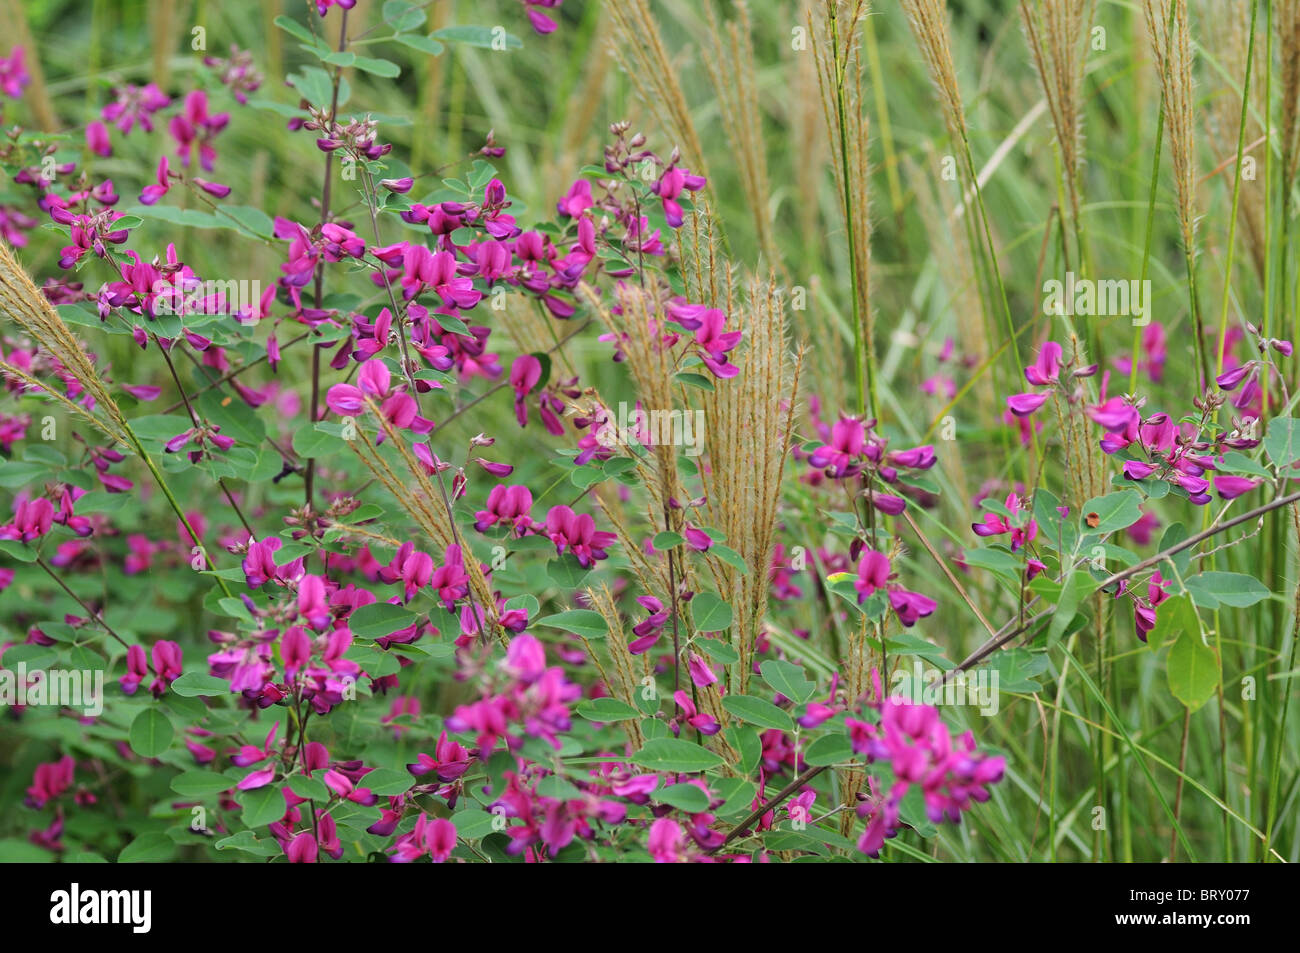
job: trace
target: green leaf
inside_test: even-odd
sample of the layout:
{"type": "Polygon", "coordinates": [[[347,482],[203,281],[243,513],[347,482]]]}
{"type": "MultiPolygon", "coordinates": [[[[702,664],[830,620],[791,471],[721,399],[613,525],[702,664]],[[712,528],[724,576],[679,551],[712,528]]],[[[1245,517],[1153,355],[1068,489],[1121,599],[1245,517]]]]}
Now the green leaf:
{"type": "Polygon", "coordinates": [[[670,805],[691,814],[697,814],[707,811],[709,804],[709,798],[697,785],[688,783],[677,783],[660,788],[651,794],[654,800],[670,805]]]}
{"type": "Polygon", "coordinates": [[[660,738],[648,742],[633,758],[634,762],[651,770],[674,772],[697,772],[720,766],[724,760],[717,754],[691,742],[673,738],[660,738]]]}
{"type": "Polygon", "coordinates": [[[1065,521],[1057,508],[1062,505],[1060,499],[1049,491],[1040,488],[1034,492],[1033,501],[1034,517],[1039,525],[1038,543],[1054,551],[1065,552],[1072,551],[1078,535],[1072,523],[1065,521]]]}
{"type": "Polygon", "coordinates": [[[1022,693],[1034,693],[1040,691],[1042,686],[1035,678],[1046,671],[1049,661],[1046,652],[1017,648],[1000,651],[990,659],[989,668],[998,673],[997,690],[1022,693]]]}
{"type": "Polygon", "coordinates": [[[417,621],[417,616],[406,608],[386,603],[377,602],[362,606],[355,610],[348,619],[349,626],[355,638],[372,640],[388,636],[395,632],[409,627],[417,621]]]}
{"type": "Polygon", "coordinates": [[[1172,694],[1192,711],[1198,709],[1215,694],[1220,681],[1220,673],[1217,656],[1204,642],[1199,633],[1184,631],[1170,650],[1167,662],[1167,674],[1169,687],[1172,694]]]}
{"type": "Polygon", "coordinates": [[[743,557],[736,551],[728,546],[716,544],[709,549],[709,554],[738,570],[743,576],[748,574],[749,568],[743,557]]]}
{"type": "Polygon", "coordinates": [[[717,797],[722,798],[725,802],[716,809],[716,814],[721,817],[739,814],[748,814],[757,792],[757,786],[754,782],[739,778],[721,778],[711,781],[710,785],[717,797]]]}
{"type": "MultiPolygon", "coordinates": [[[[331,101],[333,88],[331,77],[325,70],[315,67],[304,67],[300,74],[293,74],[287,78],[291,85],[310,103],[319,107],[328,105],[331,101]]],[[[323,53],[324,49],[318,48],[323,53]]]]}
{"type": "Polygon", "coordinates": [[[173,692],[182,697],[213,696],[219,696],[227,694],[231,691],[229,682],[223,679],[203,673],[184,673],[172,682],[171,688],[173,692]]]}
{"type": "Polygon", "coordinates": [[[275,841],[270,839],[258,839],[252,831],[246,830],[216,842],[214,846],[218,851],[227,850],[237,850],[263,857],[270,857],[282,855],[283,851],[275,841]]]}
{"type": "Polygon", "coordinates": [[[155,863],[165,861],[174,855],[177,846],[165,833],[153,832],[138,836],[119,853],[117,863],[155,863]]]}
{"type": "Polygon", "coordinates": [[[789,713],[770,702],[754,696],[729,694],[722,698],[722,707],[730,714],[742,720],[763,728],[794,731],[794,722],[789,713]]]}
{"type": "Polygon", "coordinates": [[[288,779],[287,784],[291,791],[299,797],[327,803],[330,799],[330,791],[321,780],[300,775],[297,775],[288,779]]]}
{"type": "Polygon", "coordinates": [[[354,65],[358,69],[385,78],[394,78],[400,75],[400,66],[386,59],[357,56],[354,65]]]}
{"type": "Polygon", "coordinates": [[[1239,452],[1229,452],[1224,454],[1218,463],[1217,468],[1220,472],[1241,473],[1270,480],[1273,474],[1250,458],[1239,452]]]}
{"type": "Polygon", "coordinates": [[[560,629],[588,638],[605,638],[608,632],[608,626],[605,620],[599,613],[592,610],[578,609],[564,611],[538,619],[534,625],[560,629]]]}
{"type": "Polygon", "coordinates": [[[128,209],[129,213],[138,217],[162,221],[179,226],[208,229],[225,228],[234,228],[233,223],[221,220],[213,213],[195,209],[181,209],[170,206],[156,205],[152,206],[136,206],[128,209]]]}
{"type": "Polygon", "coordinates": [[[331,53],[323,58],[324,62],[330,65],[345,68],[352,66],[357,61],[357,56],[354,52],[344,50],[331,53]]]}
{"type": "Polygon", "coordinates": [[[241,229],[259,238],[269,239],[273,238],[273,221],[266,213],[256,207],[246,206],[222,206],[222,212],[238,221],[241,229]]]}
{"type": "Polygon", "coordinates": [[[684,537],[672,531],[665,531],[657,534],[652,541],[655,550],[660,551],[666,551],[682,545],[685,541],[684,537]]]}
{"type": "Polygon", "coordinates": [[[456,813],[451,818],[460,839],[468,841],[479,840],[496,830],[496,818],[487,812],[479,809],[470,808],[456,813]]]}
{"type": "Polygon", "coordinates": [[[425,53],[436,56],[441,54],[445,48],[442,43],[429,36],[409,34],[403,34],[393,38],[398,42],[425,53]]]}
{"type": "Polygon", "coordinates": [[[1050,647],[1066,632],[1076,615],[1083,598],[1096,587],[1096,583],[1085,568],[1071,569],[1065,581],[1048,630],[1047,643],[1050,647]]]}
{"type": "Polygon", "coordinates": [[[811,697],[815,688],[815,683],[804,678],[803,668],[784,660],[770,659],[761,664],[760,669],[762,676],[772,688],[796,704],[801,704],[811,697]]]}
{"type": "Polygon", "coordinates": [[[125,493],[112,493],[102,490],[93,490],[87,492],[77,499],[75,506],[75,510],[78,515],[85,515],[98,512],[109,513],[116,512],[132,501],[131,494],[125,493]]]}
{"type": "Polygon", "coordinates": [[[1141,518],[1141,496],[1136,490],[1122,490],[1103,496],[1090,499],[1084,505],[1080,515],[1083,522],[1081,530],[1084,534],[1102,535],[1129,527],[1141,518]],[[1096,525],[1092,525],[1094,521],[1091,514],[1096,514],[1096,525]]]}
{"type": "Polygon", "coordinates": [[[1300,459],[1300,420],[1287,417],[1278,417],[1270,421],[1263,443],[1270,460],[1280,468],[1289,466],[1300,459]]]}
{"type": "Polygon", "coordinates": [[[173,791],[185,797],[199,798],[219,793],[234,788],[238,782],[216,772],[208,770],[193,770],[181,774],[173,778],[170,785],[173,791]]]}
{"type": "Polygon", "coordinates": [[[548,562],[546,569],[549,578],[560,588],[572,590],[580,587],[588,574],[589,570],[581,566],[575,557],[568,553],[548,562]]]}
{"type": "Polygon", "coordinates": [[[469,25],[446,27],[433,32],[429,36],[448,43],[462,43],[467,45],[489,49],[497,49],[502,46],[508,49],[522,48],[522,42],[517,36],[507,33],[499,27],[470,26],[469,25]]]}
{"type": "Polygon", "coordinates": [[[49,466],[44,464],[12,461],[0,462],[0,486],[12,489],[21,487],[30,482],[48,479],[51,475],[49,466]]]}
{"type": "Polygon", "coordinates": [[[623,702],[609,697],[603,697],[583,702],[576,707],[576,712],[586,720],[601,723],[615,722],[637,718],[641,716],[640,712],[623,702]]]}
{"type": "Polygon", "coordinates": [[[243,792],[238,799],[242,807],[241,819],[248,828],[256,828],[268,825],[280,819],[287,809],[281,788],[274,785],[268,785],[243,792]]]}
{"type": "Polygon", "coordinates": [[[25,563],[33,563],[38,556],[35,549],[15,540],[0,540],[0,552],[5,554],[12,558],[25,563]]]}
{"type": "Polygon", "coordinates": [[[731,665],[739,661],[739,653],[728,644],[718,639],[699,639],[692,644],[714,661],[724,665],[731,665]]]}
{"type": "Polygon", "coordinates": [[[386,0],[383,6],[383,20],[393,28],[395,32],[400,33],[417,28],[425,22],[426,15],[423,9],[408,0],[386,0]]]}
{"type": "MultiPolygon", "coordinates": [[[[1158,549],[1162,551],[1170,549],[1187,539],[1191,535],[1189,530],[1181,521],[1170,524],[1162,535],[1158,549]]],[[[1187,548],[1169,558],[1177,569],[1179,576],[1186,577],[1189,572],[1191,557],[1191,548],[1187,548]]]]}
{"type": "Polygon", "coordinates": [[[133,721],[129,730],[128,737],[130,746],[134,752],[145,758],[154,758],[166,751],[174,735],[174,729],[170,720],[161,710],[155,707],[149,707],[140,712],[133,721]]]}
{"type": "Polygon", "coordinates": [[[967,565],[988,570],[1011,581],[1018,580],[1023,568],[1023,561],[1007,550],[997,547],[974,547],[965,551],[963,558],[967,565]]]}
{"type": "Polygon", "coordinates": [[[1220,605],[1240,608],[1249,607],[1269,597],[1271,591],[1252,575],[1240,573],[1222,572],[1203,572],[1185,580],[1185,585],[1197,606],[1209,609],[1217,609],[1220,605]]]}
{"type": "Polygon", "coordinates": [[[720,632],[729,629],[733,621],[733,612],[731,606],[719,598],[715,593],[701,592],[691,600],[692,616],[697,632],[720,632]]]}
{"type": "Polygon", "coordinates": [[[284,15],[274,17],[273,24],[306,44],[315,44],[317,40],[307,27],[284,15]]]}
{"type": "Polygon", "coordinates": [[[849,760],[854,756],[848,739],[841,731],[818,738],[803,752],[806,763],[812,766],[820,766],[844,762],[849,760]]]}
{"type": "Polygon", "coordinates": [[[1154,649],[1166,643],[1173,642],[1185,633],[1190,633],[1200,638],[1201,628],[1196,612],[1190,599],[1183,594],[1168,599],[1159,607],[1155,627],[1148,633],[1147,640],[1149,646],[1154,649]]]}
{"type": "Polygon", "coordinates": [[[393,796],[404,793],[414,786],[415,781],[409,772],[387,768],[378,768],[363,776],[358,783],[358,787],[366,788],[378,796],[393,796]]]}
{"type": "Polygon", "coordinates": [[[716,390],[714,383],[706,376],[698,373],[683,371],[678,373],[674,376],[674,380],[680,384],[702,390],[711,392],[716,390]]]}

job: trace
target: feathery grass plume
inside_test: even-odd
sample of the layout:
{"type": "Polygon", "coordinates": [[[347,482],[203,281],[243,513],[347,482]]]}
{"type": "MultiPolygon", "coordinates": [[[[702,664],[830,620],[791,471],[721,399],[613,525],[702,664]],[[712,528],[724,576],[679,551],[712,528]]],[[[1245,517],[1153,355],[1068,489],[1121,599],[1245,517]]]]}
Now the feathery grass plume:
{"type": "Polygon", "coordinates": [[[14,322],[37,344],[81,384],[102,414],[98,414],[52,389],[48,383],[42,382],[6,361],[0,361],[0,369],[38,391],[49,395],[114,440],[124,444],[129,443],[127,422],[94,364],[57,311],[35,285],[15,258],[8,244],[0,240],[0,313],[14,322]]]}
{"type": "MultiPolygon", "coordinates": [[[[1086,53],[1095,0],[1020,0],[1019,8],[1022,24],[1054,126],[1076,239],[1080,234],[1080,175],[1083,157],[1082,138],[1082,93],[1086,53]]],[[[1079,262],[1083,260],[1082,247],[1076,250],[1079,262]]]]}
{"type": "MultiPolygon", "coordinates": [[[[102,416],[51,389],[48,385],[0,359],[0,372],[12,375],[37,391],[50,395],[71,411],[120,444],[131,447],[149,470],[183,527],[199,546],[208,565],[214,565],[161,472],[136,436],[94,364],[57,311],[37,288],[14,257],[7,243],[0,240],[0,313],[12,320],[39,346],[62,365],[63,370],[72,375],[91,398],[102,416]]],[[[225,581],[218,578],[218,585],[230,596],[230,591],[225,581]]]]}
{"type": "Polygon", "coordinates": [[[718,590],[734,607],[739,659],[729,685],[733,691],[746,692],[759,632],[765,618],[770,588],[768,574],[774,547],[784,468],[789,453],[803,352],[792,359],[788,353],[784,300],[772,277],[749,281],[746,305],[729,313],[729,321],[745,333],[746,348],[739,360],[740,375],[704,397],[709,467],[701,469],[710,523],[726,535],[726,544],[743,556],[748,573],[713,557],[708,562],[718,590]]]}
{"type": "Polygon", "coordinates": [[[690,168],[702,175],[708,175],[703,150],[684,95],[676,79],[677,71],[670,61],[655,19],[651,13],[648,0],[620,0],[607,6],[612,25],[611,49],[642,100],[669,134],[690,168]]]}
{"type": "MultiPolygon", "coordinates": [[[[791,96],[782,97],[787,107],[787,121],[791,129],[790,139],[795,169],[821,169],[829,163],[829,145],[820,89],[820,71],[816,57],[796,56],[791,96]]],[[[795,337],[806,349],[818,378],[825,384],[821,395],[834,406],[849,406],[853,375],[847,364],[852,358],[843,348],[814,346],[819,342],[838,340],[843,331],[826,308],[811,307],[804,311],[794,329],[795,337]]],[[[799,198],[795,208],[804,247],[812,254],[824,245],[826,238],[821,219],[821,176],[799,175],[796,182],[799,198]]],[[[817,274],[806,278],[806,294],[815,301],[821,291],[822,281],[817,274]]]]}
{"type": "Polygon", "coordinates": [[[1187,0],[1144,0],[1144,10],[1154,57],[1164,96],[1166,129],[1175,183],[1178,215],[1188,274],[1189,306],[1192,315],[1195,338],[1193,342],[1197,359],[1197,367],[1204,380],[1210,380],[1211,371],[1206,355],[1204,335],[1196,285],[1196,236],[1198,221],[1196,158],[1193,141],[1195,106],[1192,70],[1193,57],[1187,0]]]}
{"type": "Polygon", "coordinates": [[[499,623],[494,610],[495,601],[480,564],[459,534],[440,487],[435,485],[436,476],[431,479],[408,445],[401,432],[388,421],[373,400],[367,397],[366,402],[370,414],[378,423],[398,463],[406,472],[405,478],[391,465],[387,457],[359,425],[356,429],[356,438],[348,441],[349,446],[378,482],[386,488],[426,535],[444,549],[452,544],[460,546],[463,554],[465,571],[470,580],[471,606],[482,633],[494,635],[504,643],[510,641],[506,631],[499,623]]]}
{"type": "MultiPolygon", "coordinates": [[[[1201,20],[1224,27],[1207,31],[1212,53],[1229,76],[1240,79],[1245,77],[1248,41],[1249,4],[1243,5],[1236,0],[1203,0],[1200,10],[1201,20]]],[[[1211,130],[1210,141],[1221,144],[1220,171],[1230,190],[1233,186],[1235,171],[1235,148],[1241,120],[1241,97],[1229,89],[1215,98],[1207,121],[1211,130]]],[[[1268,256],[1268,237],[1266,227],[1264,189],[1242,188],[1239,192],[1239,210],[1243,223],[1242,242],[1260,281],[1264,280],[1268,256]]],[[[1265,135],[1261,117],[1267,115],[1264,84],[1266,43],[1256,42],[1253,60],[1250,105],[1246,118],[1245,153],[1250,154],[1252,145],[1261,141],[1265,135]]]]}
{"type": "MultiPolygon", "coordinates": [[[[691,410],[679,408],[674,391],[686,389],[673,381],[677,359],[671,348],[663,344],[663,302],[669,292],[666,287],[620,286],[617,292],[617,308],[607,307],[591,287],[582,282],[577,290],[607,328],[619,338],[641,410],[667,416],[671,420],[679,420],[691,410]]],[[[679,472],[676,446],[658,440],[645,449],[636,441],[619,449],[636,462],[635,472],[646,492],[644,516],[653,536],[661,532],[684,533],[686,514],[680,502],[689,498],[679,472]]],[[[692,561],[678,558],[670,549],[663,559],[647,559],[641,551],[641,540],[633,536],[621,512],[626,504],[599,492],[596,500],[632,561],[633,569],[645,591],[667,605],[677,606],[679,591],[698,591],[692,561]]],[[[675,650],[681,647],[678,617],[673,617],[675,650]]],[[[678,675],[687,666],[679,657],[674,668],[678,675]]]]}
{"type": "Polygon", "coordinates": [[[1294,183],[1300,158],[1300,0],[1278,0],[1276,11],[1278,40],[1281,62],[1282,107],[1280,132],[1282,145],[1284,179],[1287,196],[1294,183]]]}
{"type": "Polygon", "coordinates": [[[718,591],[733,607],[740,659],[728,684],[731,691],[745,692],[751,672],[753,651],[765,616],[769,591],[768,568],[771,563],[784,466],[789,450],[803,352],[792,360],[788,350],[785,303],[773,277],[749,280],[744,298],[736,291],[733,271],[719,253],[708,210],[697,210],[688,216],[677,236],[680,267],[689,298],[726,311],[728,326],[744,332],[745,349],[737,359],[740,375],[703,396],[709,465],[701,470],[709,523],[725,534],[728,546],[740,553],[749,570],[747,574],[712,556],[707,561],[718,591]]]}
{"type": "MultiPolygon", "coordinates": [[[[602,662],[601,655],[585,636],[579,634],[589,657],[593,661],[612,696],[633,708],[638,708],[637,699],[644,678],[651,677],[649,654],[637,657],[630,654],[622,617],[617,608],[614,596],[603,582],[599,589],[589,588],[585,589],[588,605],[604,619],[608,632],[604,640],[605,653],[611,665],[608,669],[602,662]]],[[[638,718],[619,722],[634,750],[642,747],[645,741],[638,718]]]]}
{"type": "Polygon", "coordinates": [[[736,18],[720,25],[711,0],[705,6],[711,47],[703,61],[718,98],[719,108],[731,153],[735,161],[745,199],[753,216],[759,249],[771,267],[782,269],[782,256],[776,244],[771,217],[771,195],[761,114],[759,107],[749,8],[745,0],[731,0],[736,18]]]}
{"type": "MultiPolygon", "coordinates": [[[[790,95],[781,97],[786,109],[786,121],[788,128],[788,141],[795,169],[822,169],[827,163],[828,143],[824,134],[824,123],[819,90],[819,71],[815,58],[802,55],[793,57],[793,72],[790,95]]],[[[794,186],[798,192],[796,212],[803,245],[807,250],[817,248],[824,240],[820,223],[820,176],[799,175],[794,186]]]]}
{"type": "MultiPolygon", "coordinates": [[[[940,310],[958,313],[964,297],[979,288],[969,230],[952,227],[958,215],[954,191],[936,186],[941,180],[939,165],[940,158],[932,149],[927,152],[924,169],[908,155],[901,160],[904,178],[910,187],[927,239],[927,247],[936,260],[938,277],[948,296],[940,310]]],[[[964,355],[982,355],[988,353],[990,341],[980,326],[974,322],[958,318],[955,323],[957,341],[964,355]]],[[[975,384],[975,391],[985,409],[991,413],[997,399],[991,375],[982,375],[975,384]]]]}
{"type": "Polygon", "coordinates": [[[807,17],[821,93],[825,124],[831,144],[832,165],[845,224],[852,300],[854,351],[854,375],[858,407],[876,417],[878,407],[875,379],[874,315],[871,304],[870,253],[872,226],[870,217],[868,127],[862,81],[863,65],[860,49],[861,24],[869,9],[866,0],[824,0],[816,9],[808,8],[807,17]]]}
{"type": "MultiPolygon", "coordinates": [[[[872,687],[870,676],[875,656],[868,639],[868,621],[866,616],[860,613],[854,613],[858,621],[857,627],[849,633],[843,661],[845,676],[845,697],[856,701],[867,697],[872,687]]],[[[841,803],[853,804],[866,782],[866,773],[862,768],[853,767],[840,771],[841,803]]],[[[846,810],[840,820],[841,835],[848,836],[856,820],[854,813],[846,810]]]]}
{"type": "Polygon", "coordinates": [[[1193,146],[1194,110],[1195,106],[1192,75],[1193,54],[1190,38],[1189,18],[1186,0],[1144,0],[1144,8],[1156,66],[1164,94],[1166,125],[1173,165],[1179,220],[1185,248],[1194,248],[1197,219],[1195,151],[1193,146]]]}
{"type": "Polygon", "coordinates": [[[734,310],[737,289],[734,270],[721,249],[721,237],[715,229],[716,219],[711,206],[701,202],[695,210],[685,217],[682,227],[676,230],[675,236],[677,257],[687,299],[691,301],[722,310],[729,314],[734,310]]]}
{"type": "Polygon", "coordinates": [[[1289,317],[1293,321],[1290,330],[1293,337],[1300,336],[1300,301],[1291,301],[1293,294],[1300,295],[1300,288],[1293,288],[1292,272],[1294,261],[1291,245],[1293,194],[1300,157],[1300,0],[1279,0],[1276,11],[1279,54],[1281,61],[1281,103],[1279,136],[1281,140],[1281,175],[1279,179],[1279,210],[1281,217],[1281,232],[1279,244],[1280,272],[1280,311],[1283,329],[1289,317]]]}
{"type": "Polygon", "coordinates": [[[962,186],[963,202],[962,218],[972,249],[978,249],[977,266],[977,288],[984,333],[991,348],[995,338],[991,305],[996,295],[1001,304],[1008,344],[1007,363],[1002,369],[1005,374],[1018,376],[1021,362],[1014,322],[997,258],[996,247],[983,200],[982,187],[975,168],[949,37],[948,16],[944,0],[900,0],[911,31],[924,60],[942,112],[951,143],[964,161],[957,162],[958,179],[962,186]],[[970,214],[972,198],[979,215],[970,214]]]}
{"type": "MultiPolygon", "coordinates": [[[[673,381],[678,369],[675,353],[662,340],[666,318],[663,311],[667,287],[620,285],[616,292],[618,309],[604,307],[591,288],[583,283],[580,290],[607,328],[619,338],[641,407],[646,411],[667,414],[682,411],[674,394],[682,387],[673,381]]],[[[678,469],[676,448],[669,443],[657,442],[644,454],[635,454],[657,517],[654,522],[658,529],[679,532],[684,519],[681,509],[670,502],[688,499],[678,469]]]]}
{"type": "Polygon", "coordinates": [[[950,45],[948,18],[944,0],[900,0],[911,30],[921,52],[941,107],[950,137],[957,143],[963,142],[968,138],[962,101],[950,45]]]}

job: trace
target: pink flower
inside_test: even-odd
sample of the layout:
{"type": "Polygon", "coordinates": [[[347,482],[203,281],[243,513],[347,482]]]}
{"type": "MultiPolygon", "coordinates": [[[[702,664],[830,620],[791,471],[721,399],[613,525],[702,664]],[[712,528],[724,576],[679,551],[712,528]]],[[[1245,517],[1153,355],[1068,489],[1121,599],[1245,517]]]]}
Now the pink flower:
{"type": "Polygon", "coordinates": [[[449,858],[457,843],[457,831],[453,821],[441,818],[430,819],[427,814],[421,812],[415,826],[411,832],[398,838],[394,845],[390,850],[393,854],[391,861],[398,863],[408,863],[427,855],[435,863],[443,863],[449,858]]]}
{"type": "Polygon", "coordinates": [[[289,863],[317,863],[319,845],[314,835],[309,831],[303,831],[295,836],[285,850],[289,863]]]}
{"type": "Polygon", "coordinates": [[[1238,476],[1216,473],[1213,478],[1215,491],[1223,500],[1230,500],[1249,492],[1261,484],[1261,480],[1254,480],[1238,476]]]}
{"type": "MultiPolygon", "coordinates": [[[[182,673],[182,657],[180,647],[174,642],[163,640],[154,645],[152,651],[153,670],[156,676],[149,689],[155,697],[161,697],[169,686],[182,673]]],[[[134,694],[141,682],[148,677],[150,671],[143,647],[137,644],[129,647],[127,657],[127,673],[119,680],[123,691],[128,694],[134,694]]]]}
{"type": "Polygon", "coordinates": [[[499,525],[507,526],[515,535],[523,535],[533,524],[530,514],[533,498],[529,487],[522,485],[495,485],[489,492],[485,509],[475,513],[475,528],[481,533],[494,526],[499,525]]]}
{"type": "Polygon", "coordinates": [[[1019,417],[1027,417],[1040,408],[1050,396],[1050,392],[1029,392],[1006,397],[1007,408],[1015,415],[1019,417]]]}
{"type": "Polygon", "coordinates": [[[170,105],[170,100],[155,84],[151,83],[141,88],[130,85],[116,90],[117,99],[103,108],[101,118],[106,121],[115,124],[122,133],[129,134],[137,121],[146,132],[154,131],[151,119],[152,114],[170,105]]]}
{"type": "Polygon", "coordinates": [[[606,550],[616,539],[614,532],[596,531],[594,520],[589,514],[576,514],[568,505],[557,505],[548,511],[543,532],[556,545],[557,553],[563,555],[566,551],[573,554],[584,568],[590,568],[595,562],[606,558],[606,550]]]}
{"type": "Polygon", "coordinates": [[[854,587],[858,594],[858,603],[861,604],[878,590],[886,590],[891,572],[891,561],[885,554],[874,550],[869,550],[864,553],[859,562],[854,587]]]}
{"type": "Polygon", "coordinates": [[[687,724],[705,736],[711,736],[720,731],[721,725],[710,715],[704,712],[699,712],[689,696],[684,690],[678,690],[674,695],[674,700],[683,713],[683,717],[687,724]]]}
{"type": "Polygon", "coordinates": [[[85,135],[87,146],[94,154],[103,157],[108,157],[112,155],[112,149],[109,134],[106,126],[101,122],[96,120],[89,123],[86,128],[85,135]]]}
{"type": "Polygon", "coordinates": [[[1021,519],[1022,505],[1020,499],[1014,492],[1007,496],[1004,507],[1010,516],[1004,517],[992,512],[986,512],[982,522],[972,524],[972,529],[978,536],[985,537],[1009,533],[1011,538],[1011,550],[1014,552],[1037,537],[1038,527],[1036,520],[1031,517],[1026,520],[1021,519]]]}
{"type": "Polygon", "coordinates": [[[658,863],[677,863],[685,861],[685,835],[680,825],[670,818],[664,817],[654,821],[650,828],[647,849],[653,859],[658,863]]]}
{"type": "Polygon", "coordinates": [[[1025,376],[1030,385],[1041,386],[1046,386],[1057,383],[1061,367],[1062,347],[1054,342],[1048,341],[1043,346],[1035,363],[1025,368],[1025,376]]]}
{"type": "Polygon", "coordinates": [[[25,805],[35,809],[40,809],[51,800],[55,799],[70,787],[74,781],[75,760],[70,756],[66,755],[55,762],[37,764],[32,783],[26,790],[25,805]]]}
{"type": "Polygon", "coordinates": [[[146,205],[153,205],[170,190],[170,172],[167,158],[164,154],[158,161],[156,176],[156,184],[145,186],[139,198],[140,203],[146,205]]]}
{"type": "Polygon", "coordinates": [[[928,616],[934,612],[937,607],[937,602],[923,595],[899,589],[894,589],[889,594],[890,603],[902,624],[907,627],[914,625],[919,618],[928,616]]]}
{"type": "Polygon", "coordinates": [[[665,217],[669,226],[673,228],[679,228],[684,222],[682,206],[676,201],[684,191],[700,191],[707,183],[704,177],[692,174],[687,170],[669,166],[651,187],[651,191],[660,197],[665,217]]]}
{"type": "Polygon", "coordinates": [[[0,91],[12,98],[17,99],[21,97],[24,89],[30,80],[25,68],[25,55],[23,46],[13,46],[7,59],[0,57],[0,91]]]}
{"type": "Polygon", "coordinates": [[[576,218],[593,205],[592,191],[590,181],[586,179],[578,179],[572,185],[569,190],[557,205],[557,212],[565,217],[576,218]]]}

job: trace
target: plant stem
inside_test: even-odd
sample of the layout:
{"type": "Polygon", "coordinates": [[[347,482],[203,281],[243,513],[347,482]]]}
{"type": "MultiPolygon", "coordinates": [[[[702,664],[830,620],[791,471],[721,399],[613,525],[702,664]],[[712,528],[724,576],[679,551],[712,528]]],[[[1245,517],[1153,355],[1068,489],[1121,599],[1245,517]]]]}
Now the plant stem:
{"type": "MultiPolygon", "coordinates": [[[[320,346],[314,344],[312,354],[312,369],[309,426],[313,428],[320,417],[320,346]]],[[[331,200],[333,149],[325,154],[324,180],[322,185],[320,226],[325,225],[329,220],[331,200]]],[[[336,66],[332,77],[332,97],[329,118],[329,125],[324,131],[327,136],[332,134],[337,115],[339,91],[342,68],[336,66]]],[[[314,493],[315,459],[309,458],[306,465],[305,478],[305,501],[309,509],[312,505],[314,493]]],[[[314,307],[320,309],[323,305],[323,262],[317,262],[314,278],[314,307]]],[[[349,8],[343,7],[342,12],[337,50],[342,53],[346,48],[349,8]]]]}
{"type": "Polygon", "coordinates": [[[100,626],[113,638],[125,648],[130,648],[125,641],[106,621],[75,593],[42,557],[37,554],[36,562],[61,588],[85,610],[89,618],[100,626]]]}

